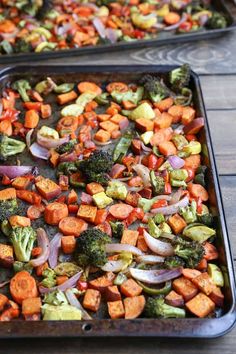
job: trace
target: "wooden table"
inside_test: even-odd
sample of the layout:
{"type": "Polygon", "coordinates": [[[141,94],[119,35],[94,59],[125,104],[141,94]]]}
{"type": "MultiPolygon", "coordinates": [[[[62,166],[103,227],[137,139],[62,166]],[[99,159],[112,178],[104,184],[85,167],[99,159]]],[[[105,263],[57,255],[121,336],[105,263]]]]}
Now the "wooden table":
{"type": "MultiPolygon", "coordinates": [[[[163,46],[158,48],[152,48],[129,51],[116,52],[108,54],[94,55],[44,61],[36,64],[65,64],[72,65],[131,64],[181,64],[189,61],[194,71],[200,74],[202,88],[213,140],[214,147],[227,222],[234,260],[236,260],[236,220],[235,216],[236,186],[236,32],[231,32],[223,37],[209,41],[182,44],[178,46],[174,45],[163,46]]],[[[8,340],[1,340],[0,349],[0,354],[21,354],[26,353],[39,354],[43,353],[58,354],[70,354],[74,353],[87,354],[131,354],[174,353],[189,354],[202,353],[213,354],[217,353],[230,354],[235,353],[236,335],[236,327],[232,332],[221,338],[210,340],[203,340],[143,339],[139,338],[135,339],[66,339],[8,340]]],[[[232,12],[236,15],[236,5],[231,5],[232,12]]]]}

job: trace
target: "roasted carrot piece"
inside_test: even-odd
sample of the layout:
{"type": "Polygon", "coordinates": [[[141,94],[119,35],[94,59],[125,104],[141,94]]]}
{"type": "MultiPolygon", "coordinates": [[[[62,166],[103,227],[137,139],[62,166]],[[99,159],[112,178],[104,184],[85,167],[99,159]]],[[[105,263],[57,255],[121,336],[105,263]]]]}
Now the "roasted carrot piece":
{"type": "Polygon", "coordinates": [[[16,226],[22,227],[26,227],[31,225],[31,222],[29,218],[27,217],[17,215],[13,215],[8,218],[9,222],[12,227],[18,227],[16,226]]]}
{"type": "Polygon", "coordinates": [[[47,262],[43,263],[42,265],[38,266],[35,268],[36,272],[37,277],[38,276],[42,276],[42,275],[45,269],[46,270],[48,267],[49,269],[49,266],[47,262]]]}
{"type": "Polygon", "coordinates": [[[56,129],[60,132],[66,132],[67,135],[71,133],[72,132],[76,131],[78,127],[78,118],[73,116],[65,116],[58,121],[56,129]]]}
{"type": "Polygon", "coordinates": [[[17,195],[16,194],[16,189],[14,188],[7,188],[5,189],[0,191],[0,200],[4,200],[15,199],[17,195]]]}
{"type": "Polygon", "coordinates": [[[69,279],[68,276],[63,275],[61,276],[57,276],[56,279],[56,284],[59,285],[63,284],[64,283],[69,279]]]}
{"type": "Polygon", "coordinates": [[[119,129],[119,125],[116,124],[110,121],[106,121],[102,122],[99,124],[102,129],[109,132],[110,134],[114,131],[120,130],[119,129]]]}
{"type": "Polygon", "coordinates": [[[10,292],[12,297],[18,304],[22,304],[22,301],[28,298],[32,298],[37,297],[38,293],[36,282],[34,278],[26,271],[21,271],[17,273],[11,278],[10,285],[10,292]]]}
{"type": "Polygon", "coordinates": [[[40,297],[36,297],[34,298],[28,298],[23,300],[22,303],[22,313],[24,316],[36,314],[40,314],[41,310],[42,302],[40,297]]]}
{"type": "Polygon", "coordinates": [[[181,123],[184,125],[186,125],[190,123],[195,117],[195,111],[192,107],[186,106],[187,107],[183,107],[183,110],[181,119],[181,123]]]}
{"type": "Polygon", "coordinates": [[[70,92],[58,95],[57,98],[57,102],[61,105],[63,105],[74,100],[78,97],[77,93],[74,91],[70,91],[70,92]]]}
{"type": "Polygon", "coordinates": [[[143,235],[139,235],[138,238],[137,243],[137,247],[143,252],[147,252],[148,248],[147,244],[146,243],[143,235]]]}
{"type": "Polygon", "coordinates": [[[109,120],[111,116],[110,114],[99,114],[97,115],[97,119],[99,122],[103,122],[109,120]]]}
{"type": "Polygon", "coordinates": [[[105,209],[97,209],[96,216],[94,222],[95,225],[103,224],[106,220],[107,214],[108,216],[108,211],[105,209]]]}
{"type": "Polygon", "coordinates": [[[125,312],[123,304],[121,300],[116,300],[118,301],[111,301],[107,302],[108,310],[109,316],[110,314],[111,319],[114,319],[123,318],[125,314],[125,312]]]}
{"type": "Polygon", "coordinates": [[[200,155],[196,154],[198,155],[192,155],[188,157],[184,158],[185,162],[184,168],[191,168],[195,170],[199,167],[201,162],[201,158],[200,155]]]}
{"type": "Polygon", "coordinates": [[[42,205],[31,205],[27,210],[27,217],[31,220],[35,220],[41,217],[43,210],[44,212],[45,207],[42,205]]]}
{"type": "Polygon", "coordinates": [[[154,127],[159,129],[168,128],[171,126],[172,120],[172,116],[166,112],[163,112],[160,116],[155,118],[153,122],[154,122],[154,127]]]}
{"type": "Polygon", "coordinates": [[[122,245],[123,244],[127,244],[135,246],[137,242],[139,234],[138,231],[133,230],[129,230],[128,229],[124,230],[121,240],[122,245]]]}
{"type": "Polygon", "coordinates": [[[66,217],[60,221],[59,225],[59,229],[65,236],[70,235],[77,237],[79,236],[81,232],[85,231],[87,229],[88,225],[85,221],[76,217],[70,216],[68,217],[66,217]]]}
{"type": "Polygon", "coordinates": [[[83,307],[90,310],[94,312],[98,311],[100,305],[101,299],[101,293],[97,290],[91,289],[87,289],[85,293],[85,295],[83,301],[83,307]]]}
{"type": "Polygon", "coordinates": [[[125,319],[133,319],[139,317],[142,313],[144,309],[145,305],[145,297],[142,295],[138,295],[140,296],[128,297],[124,299],[125,315],[125,319]]]}
{"type": "Polygon", "coordinates": [[[6,19],[5,19],[0,22],[0,32],[5,33],[11,33],[15,31],[16,27],[13,21],[6,19]]]}
{"type": "Polygon", "coordinates": [[[7,295],[6,297],[4,294],[0,294],[0,311],[2,311],[7,303],[8,301],[7,295]]]}
{"type": "Polygon", "coordinates": [[[113,217],[119,220],[123,220],[127,218],[133,209],[133,207],[129,205],[122,203],[118,203],[120,204],[115,204],[110,207],[109,212],[113,217]]]}
{"type": "Polygon", "coordinates": [[[209,297],[216,305],[216,306],[223,307],[224,301],[224,296],[220,288],[216,286],[215,286],[213,290],[210,294],[209,297]]]}
{"type": "Polygon", "coordinates": [[[192,299],[185,304],[187,309],[191,312],[198,317],[203,318],[205,317],[213,311],[214,311],[215,307],[215,305],[214,303],[209,297],[202,293],[199,293],[192,299]]]}
{"type": "Polygon", "coordinates": [[[2,120],[0,123],[0,133],[4,134],[8,136],[11,136],[13,133],[12,124],[10,120],[2,120]]]}
{"type": "Polygon", "coordinates": [[[176,12],[170,12],[164,16],[164,22],[168,25],[173,25],[179,22],[180,20],[180,15],[176,12]]]}
{"type": "Polygon", "coordinates": [[[88,205],[84,204],[81,204],[78,211],[77,215],[78,217],[83,219],[88,222],[93,223],[94,223],[96,216],[97,211],[97,207],[95,206],[88,205]]]}
{"type": "Polygon", "coordinates": [[[30,129],[36,128],[39,122],[39,114],[34,110],[28,110],[27,112],[26,110],[25,116],[24,127],[30,129]]]}
{"type": "Polygon", "coordinates": [[[137,296],[141,294],[143,289],[142,288],[142,287],[135,282],[136,281],[130,278],[122,283],[120,289],[122,293],[123,294],[128,297],[132,297],[137,296]]]}
{"type": "Polygon", "coordinates": [[[34,257],[38,257],[42,252],[42,248],[40,247],[35,247],[32,249],[31,256],[34,257]]]}
{"type": "Polygon", "coordinates": [[[175,214],[168,219],[168,223],[175,234],[180,234],[186,226],[187,225],[184,219],[178,214],[175,214]]]}
{"type": "Polygon", "coordinates": [[[61,244],[62,250],[65,254],[70,254],[74,252],[76,245],[76,241],[75,236],[63,236],[61,240],[61,244]]]}
{"type": "Polygon", "coordinates": [[[42,119],[46,119],[50,117],[52,113],[52,109],[50,104],[42,104],[40,109],[41,111],[41,117],[42,119]]]}
{"type": "Polygon", "coordinates": [[[196,269],[200,271],[205,271],[207,268],[207,260],[203,257],[202,259],[197,266],[196,269]]]}
{"type": "Polygon", "coordinates": [[[107,92],[111,93],[113,91],[124,92],[128,91],[128,87],[127,84],[126,84],[122,82],[111,82],[113,83],[109,83],[106,87],[107,92]]]}
{"type": "Polygon", "coordinates": [[[54,203],[50,203],[45,207],[44,218],[47,224],[52,225],[58,225],[60,221],[64,218],[68,216],[68,214],[69,214],[67,205],[62,203],[56,202],[52,202],[54,203]]]}
{"type": "Polygon", "coordinates": [[[9,321],[15,318],[18,318],[20,314],[20,310],[18,304],[10,300],[9,300],[7,304],[6,305],[8,308],[4,311],[3,312],[0,317],[0,321],[9,321]]]}
{"type": "Polygon", "coordinates": [[[150,142],[152,146],[157,146],[161,143],[165,141],[169,141],[171,138],[173,134],[173,131],[171,127],[167,128],[165,128],[161,129],[154,134],[151,139],[150,142]]]}
{"type": "Polygon", "coordinates": [[[198,289],[190,280],[183,277],[179,277],[181,278],[178,278],[173,281],[173,288],[178,294],[182,295],[185,301],[187,301],[194,297],[198,292],[198,289]]]}
{"type": "Polygon", "coordinates": [[[111,138],[114,139],[119,139],[117,138],[121,137],[122,134],[121,131],[117,130],[114,130],[111,134],[111,138]]]}
{"type": "Polygon", "coordinates": [[[95,93],[96,95],[100,95],[102,92],[101,88],[99,86],[92,82],[87,82],[83,81],[85,82],[80,82],[77,86],[79,92],[81,93],[88,92],[95,93]]]}
{"type": "Polygon", "coordinates": [[[208,197],[208,192],[206,190],[202,185],[198,184],[197,184],[192,183],[188,184],[187,188],[190,193],[192,197],[197,198],[201,198],[201,199],[203,202],[208,200],[209,196],[208,197]]]}

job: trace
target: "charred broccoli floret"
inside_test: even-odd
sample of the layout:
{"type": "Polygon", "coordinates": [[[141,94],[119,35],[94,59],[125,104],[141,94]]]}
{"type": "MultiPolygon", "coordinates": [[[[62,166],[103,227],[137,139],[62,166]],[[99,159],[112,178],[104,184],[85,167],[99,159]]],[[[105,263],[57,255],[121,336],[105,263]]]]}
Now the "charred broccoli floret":
{"type": "Polygon", "coordinates": [[[169,96],[170,96],[170,91],[164,83],[164,82],[157,77],[154,77],[150,75],[145,75],[142,79],[141,81],[144,86],[146,94],[154,103],[158,102],[169,96]]]}
{"type": "Polygon", "coordinates": [[[92,153],[88,159],[84,160],[83,160],[79,163],[78,168],[82,174],[83,174],[86,179],[88,183],[93,182],[97,182],[103,184],[107,184],[108,180],[108,178],[106,174],[111,170],[113,164],[112,157],[107,151],[104,151],[100,150],[100,151],[96,150],[96,151],[92,153]]]}
{"type": "Polygon", "coordinates": [[[36,239],[36,233],[32,227],[28,226],[26,227],[14,227],[10,235],[10,239],[12,243],[16,257],[17,260],[23,262],[27,262],[29,261],[31,256],[31,252],[33,248],[34,243],[36,239]]]}
{"type": "Polygon", "coordinates": [[[32,51],[32,47],[30,43],[26,42],[25,40],[21,38],[22,39],[18,39],[15,44],[15,48],[14,48],[16,53],[23,53],[30,52],[32,51]]]}
{"type": "Polygon", "coordinates": [[[57,174],[59,175],[63,174],[61,175],[70,175],[77,172],[78,170],[78,169],[75,163],[73,162],[62,162],[58,165],[57,170],[57,174]]]}
{"type": "Polygon", "coordinates": [[[112,236],[116,238],[121,239],[122,236],[124,231],[124,223],[120,222],[114,222],[110,221],[110,223],[112,230],[112,236]]]}
{"type": "Polygon", "coordinates": [[[204,255],[204,249],[202,245],[199,242],[195,241],[187,241],[182,238],[178,236],[177,236],[172,240],[172,244],[174,248],[174,254],[185,260],[186,266],[189,268],[195,268],[199,263],[203,257],[204,255]]]}
{"type": "Polygon", "coordinates": [[[111,242],[111,238],[107,234],[96,228],[94,228],[83,231],[80,236],[77,240],[76,247],[76,260],[78,264],[83,267],[89,265],[98,266],[98,267],[102,266],[107,262],[107,258],[106,254],[105,249],[106,244],[111,242]]]}
{"type": "Polygon", "coordinates": [[[211,29],[216,29],[223,28],[227,27],[227,21],[225,17],[221,13],[217,12],[213,12],[211,17],[208,19],[207,23],[207,27],[211,29]]]}
{"type": "Polygon", "coordinates": [[[184,267],[185,265],[185,261],[181,258],[177,256],[168,256],[170,257],[166,257],[164,262],[164,266],[169,269],[180,267],[184,267]]]}
{"type": "Polygon", "coordinates": [[[31,87],[28,81],[24,79],[20,79],[20,80],[15,81],[12,86],[13,89],[17,91],[20,95],[22,100],[25,102],[30,101],[30,99],[26,91],[31,89],[31,87]]]}
{"type": "Polygon", "coordinates": [[[0,203],[0,222],[1,222],[7,219],[12,215],[15,215],[19,213],[19,206],[17,200],[17,199],[13,198],[15,199],[1,200],[0,203]]]}
{"type": "Polygon", "coordinates": [[[0,160],[5,160],[10,156],[23,152],[24,148],[25,150],[26,145],[24,142],[14,139],[10,138],[7,136],[3,134],[0,134],[0,160]]]}
{"type": "Polygon", "coordinates": [[[181,92],[181,90],[189,85],[190,78],[190,74],[191,70],[189,64],[183,64],[182,66],[171,71],[170,70],[169,77],[169,81],[171,85],[171,89],[175,91],[176,92],[181,92]]]}
{"type": "Polygon", "coordinates": [[[184,318],[185,316],[185,311],[186,310],[175,307],[168,305],[164,302],[164,297],[162,296],[159,296],[155,297],[149,297],[147,300],[145,307],[145,313],[147,317],[152,318],[156,318],[160,317],[167,318],[184,318]]]}
{"type": "Polygon", "coordinates": [[[73,151],[76,144],[76,139],[74,139],[61,145],[56,149],[56,153],[57,152],[60,154],[69,153],[73,151]]]}

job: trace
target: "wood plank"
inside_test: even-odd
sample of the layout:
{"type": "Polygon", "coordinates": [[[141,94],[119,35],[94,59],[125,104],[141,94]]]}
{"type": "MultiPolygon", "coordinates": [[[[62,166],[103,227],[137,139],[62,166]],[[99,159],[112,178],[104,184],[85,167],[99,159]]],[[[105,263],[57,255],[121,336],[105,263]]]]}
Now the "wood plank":
{"type": "Polygon", "coordinates": [[[210,127],[210,133],[212,138],[214,151],[218,170],[219,175],[235,174],[236,168],[236,147],[235,143],[236,129],[236,110],[234,111],[207,111],[207,115],[210,127]]]}

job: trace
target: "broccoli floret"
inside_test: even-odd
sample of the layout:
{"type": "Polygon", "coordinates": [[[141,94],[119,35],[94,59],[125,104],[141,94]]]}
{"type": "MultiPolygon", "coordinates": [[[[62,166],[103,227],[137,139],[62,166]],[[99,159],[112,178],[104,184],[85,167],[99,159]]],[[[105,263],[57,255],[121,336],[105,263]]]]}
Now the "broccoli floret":
{"type": "Polygon", "coordinates": [[[148,230],[149,234],[155,238],[159,238],[161,234],[161,230],[159,228],[155,223],[154,219],[153,218],[149,218],[148,221],[148,230]]]}
{"type": "Polygon", "coordinates": [[[197,206],[196,201],[193,200],[191,203],[191,205],[184,208],[180,208],[179,212],[183,217],[185,220],[187,224],[195,222],[197,219],[197,206]]]}
{"type": "Polygon", "coordinates": [[[23,39],[18,39],[16,43],[15,44],[15,48],[14,48],[16,53],[25,53],[30,52],[32,51],[32,47],[30,43],[27,42],[23,39]]]}
{"type": "Polygon", "coordinates": [[[25,150],[26,145],[24,142],[14,139],[10,138],[7,136],[3,134],[0,134],[0,160],[2,160],[4,161],[10,156],[23,152],[24,148],[25,150]]]}
{"type": "Polygon", "coordinates": [[[107,258],[105,250],[105,245],[111,242],[111,238],[105,233],[98,229],[93,228],[83,231],[80,236],[77,240],[76,247],[76,260],[79,265],[83,267],[90,265],[96,266],[98,267],[102,266],[107,262],[107,258]]]}
{"type": "Polygon", "coordinates": [[[124,225],[124,223],[120,222],[114,222],[110,221],[110,225],[112,229],[112,236],[115,238],[121,239],[122,236],[125,228],[124,225]]]}
{"type": "Polygon", "coordinates": [[[62,162],[58,165],[57,170],[57,174],[59,175],[63,174],[61,175],[70,175],[77,172],[78,170],[78,169],[75,163],[73,162],[62,162]]]}
{"type": "Polygon", "coordinates": [[[170,70],[169,77],[169,81],[171,85],[171,89],[179,93],[183,88],[188,86],[189,84],[190,78],[190,74],[191,70],[189,64],[183,64],[182,66],[178,68],[171,71],[170,70]]]}
{"type": "Polygon", "coordinates": [[[56,284],[56,274],[54,270],[50,268],[48,268],[44,270],[42,274],[44,279],[41,281],[41,285],[48,288],[54,287],[56,284]]]}
{"type": "Polygon", "coordinates": [[[69,153],[73,151],[77,141],[75,140],[77,139],[74,139],[70,141],[59,146],[56,150],[59,154],[69,153]]]}
{"type": "Polygon", "coordinates": [[[31,256],[31,252],[33,248],[34,243],[36,239],[36,233],[32,227],[28,226],[26,227],[14,227],[10,235],[10,239],[12,243],[17,260],[23,262],[29,262],[31,256]]]}
{"type": "Polygon", "coordinates": [[[208,28],[212,29],[216,29],[223,28],[227,27],[227,21],[225,17],[225,16],[218,12],[213,12],[211,17],[208,19],[207,24],[206,24],[208,28]]]}
{"type": "Polygon", "coordinates": [[[153,169],[150,173],[150,178],[153,190],[155,194],[162,194],[164,192],[165,186],[165,179],[160,176],[156,176],[154,171],[153,169]]]}
{"type": "Polygon", "coordinates": [[[14,198],[14,199],[5,200],[1,200],[0,203],[0,221],[2,222],[7,219],[12,215],[17,215],[19,212],[19,206],[17,201],[18,200],[14,198]]]}
{"type": "Polygon", "coordinates": [[[184,318],[185,316],[185,311],[186,310],[175,307],[168,305],[164,302],[164,297],[162,296],[159,296],[155,297],[149,297],[147,300],[145,307],[145,313],[147,317],[152,318],[156,318],[160,317],[167,318],[184,318]]]}
{"type": "Polygon", "coordinates": [[[174,104],[177,105],[187,106],[191,104],[192,100],[192,96],[193,96],[192,90],[186,87],[185,87],[183,88],[182,88],[180,93],[179,94],[175,96],[174,100],[174,104]]]}
{"type": "Polygon", "coordinates": [[[142,208],[144,212],[148,212],[157,199],[157,197],[155,197],[151,199],[143,198],[139,198],[138,203],[138,207],[142,208]]]}
{"type": "Polygon", "coordinates": [[[197,215],[198,222],[210,227],[212,226],[214,221],[213,216],[211,213],[205,213],[207,214],[197,215]]]}
{"type": "Polygon", "coordinates": [[[174,254],[185,260],[186,266],[189,268],[195,268],[199,263],[203,257],[204,255],[204,249],[202,245],[199,242],[195,241],[187,241],[180,237],[176,236],[172,241],[172,244],[174,248],[174,254]]]}
{"type": "Polygon", "coordinates": [[[30,99],[26,91],[31,89],[31,87],[28,81],[24,79],[20,79],[20,80],[15,81],[12,86],[13,89],[17,91],[20,95],[22,100],[25,102],[30,101],[30,99]]]}
{"type": "Polygon", "coordinates": [[[184,267],[185,265],[185,261],[181,258],[177,256],[168,256],[170,257],[166,257],[164,262],[164,266],[169,269],[180,267],[184,267]]]}
{"type": "Polygon", "coordinates": [[[97,182],[106,185],[108,181],[108,178],[107,173],[109,173],[113,165],[112,156],[107,151],[103,151],[101,149],[100,151],[96,150],[96,151],[92,153],[88,159],[84,160],[83,160],[79,163],[78,168],[82,173],[86,179],[88,183],[93,182],[97,182]]]}
{"type": "Polygon", "coordinates": [[[150,75],[145,75],[142,79],[141,81],[144,85],[145,91],[149,99],[150,98],[155,103],[160,101],[169,96],[170,96],[170,91],[164,83],[164,82],[157,77],[154,77],[150,75]]]}

